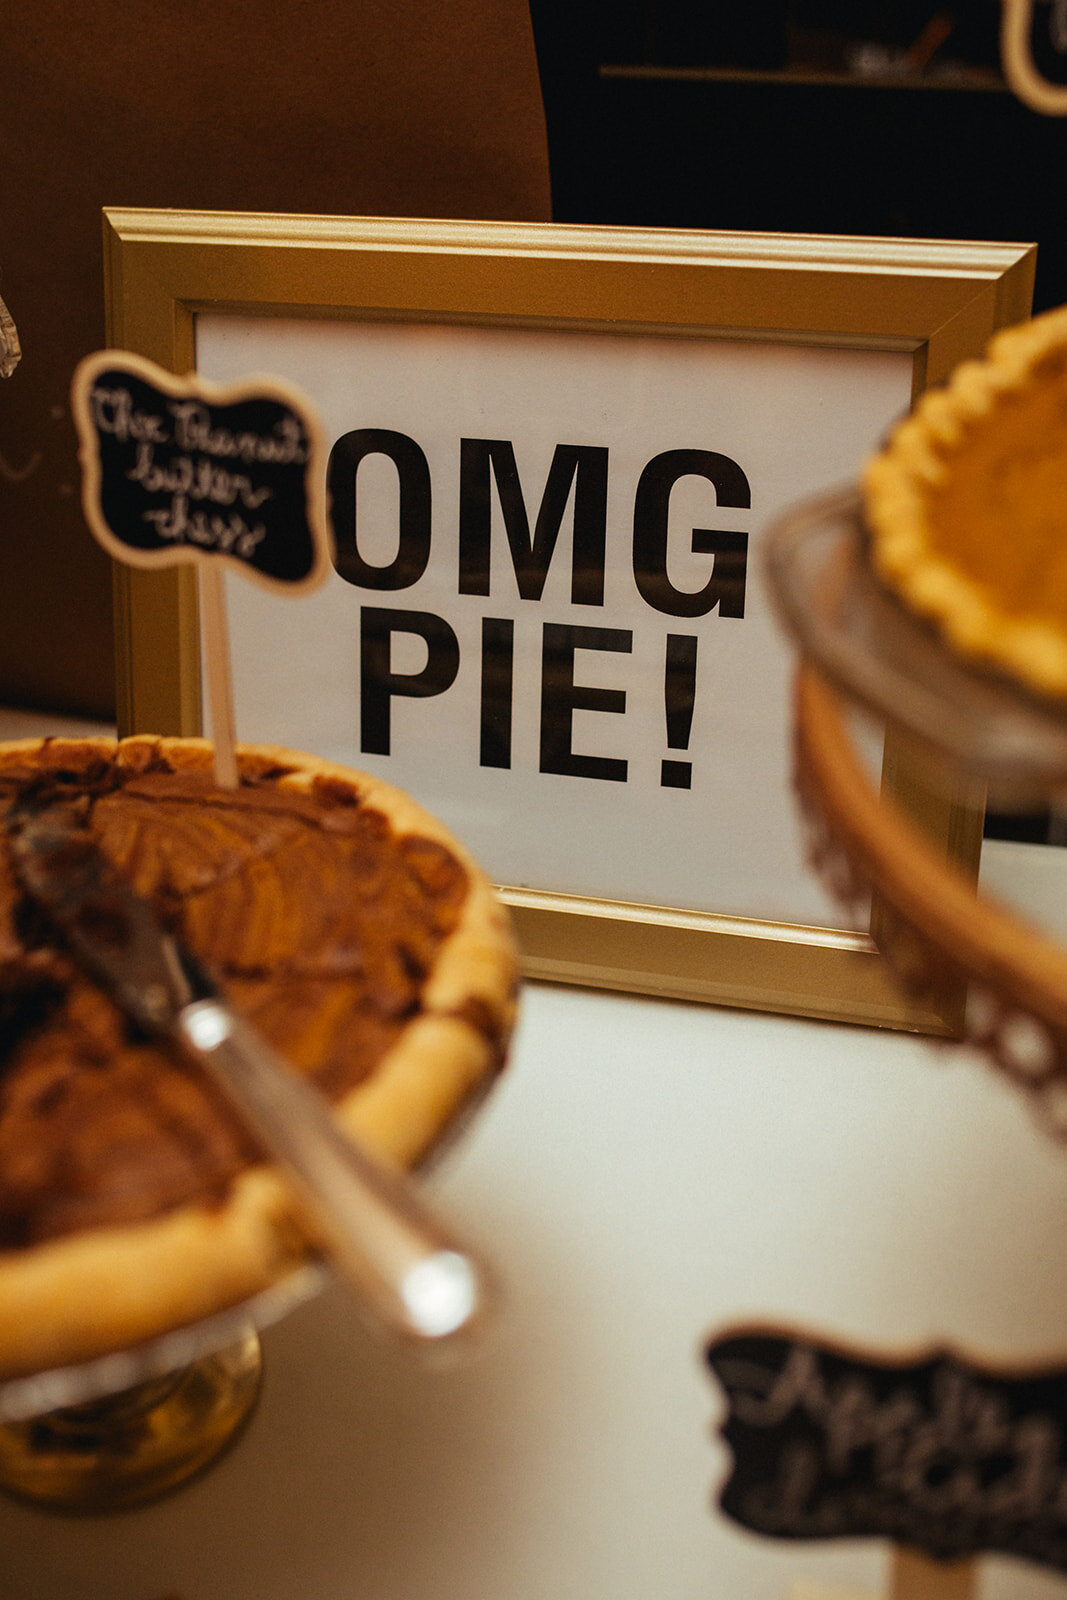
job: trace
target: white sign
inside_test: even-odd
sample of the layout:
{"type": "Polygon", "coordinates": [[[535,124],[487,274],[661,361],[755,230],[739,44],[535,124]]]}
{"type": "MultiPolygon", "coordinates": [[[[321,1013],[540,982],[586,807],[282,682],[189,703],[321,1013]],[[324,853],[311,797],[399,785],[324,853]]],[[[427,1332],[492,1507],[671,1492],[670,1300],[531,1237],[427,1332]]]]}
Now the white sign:
{"type": "Polygon", "coordinates": [[[842,923],[805,866],[790,777],[790,648],[779,632],[760,578],[759,535],[773,516],[800,498],[851,479],[887,425],[909,405],[911,354],[666,336],[358,321],[348,323],[202,314],[197,319],[197,371],[223,384],[262,370],[297,381],[318,407],[328,441],[336,570],[323,590],[296,606],[245,585],[229,585],[238,731],[241,739],[284,743],[368,769],[410,790],[462,837],[496,880],[517,887],[807,924],[842,923]]]}

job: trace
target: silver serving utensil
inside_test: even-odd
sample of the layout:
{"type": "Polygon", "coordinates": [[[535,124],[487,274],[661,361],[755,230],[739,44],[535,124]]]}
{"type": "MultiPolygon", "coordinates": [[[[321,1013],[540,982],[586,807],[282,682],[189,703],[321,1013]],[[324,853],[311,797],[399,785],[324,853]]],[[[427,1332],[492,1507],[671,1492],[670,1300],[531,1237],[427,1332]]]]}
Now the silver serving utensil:
{"type": "Polygon", "coordinates": [[[122,1009],[147,1033],[171,1038],[205,1067],[288,1180],[311,1235],[378,1324],[424,1350],[439,1350],[469,1339],[485,1319],[493,1297],[488,1271],[430,1213],[410,1178],[379,1163],[339,1131],[322,1096],[280,1058],[256,1031],[229,1007],[195,956],[158,923],[154,910],[110,864],[73,805],[55,804],[41,809],[17,806],[10,815],[12,856],[22,886],[46,912],[77,961],[108,989],[122,1009]]]}

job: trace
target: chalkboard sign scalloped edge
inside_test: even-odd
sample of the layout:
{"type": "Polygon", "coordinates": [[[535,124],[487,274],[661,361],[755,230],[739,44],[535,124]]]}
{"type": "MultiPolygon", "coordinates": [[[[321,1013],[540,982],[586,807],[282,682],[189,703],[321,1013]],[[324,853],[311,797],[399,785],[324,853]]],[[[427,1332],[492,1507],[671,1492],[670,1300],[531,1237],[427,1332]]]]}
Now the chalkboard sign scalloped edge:
{"type": "Polygon", "coordinates": [[[980,1353],[968,1345],[941,1337],[889,1340],[884,1344],[872,1337],[830,1333],[799,1321],[779,1320],[756,1313],[749,1316],[743,1315],[703,1335],[699,1346],[705,1365],[711,1368],[711,1355],[715,1348],[732,1340],[755,1338],[787,1340],[797,1345],[808,1345],[833,1358],[885,1368],[908,1368],[943,1361],[964,1365],[976,1376],[1007,1381],[1039,1381],[1059,1371],[1067,1372],[1067,1338],[1062,1346],[1025,1356],[987,1349],[980,1353]]]}
{"type": "Polygon", "coordinates": [[[326,501],[326,450],[323,430],[314,406],[296,385],[276,375],[257,373],[225,386],[214,383],[193,372],[181,377],[130,351],[109,348],[90,353],[77,364],[70,386],[71,407],[78,438],[78,457],[81,469],[83,514],[90,531],[110,555],[121,562],[145,569],[161,569],[181,562],[199,566],[209,558],[273,591],[279,589],[279,580],[262,573],[245,560],[220,552],[208,557],[190,545],[177,545],[154,551],[138,551],[115,536],[101,510],[102,471],[97,431],[91,414],[90,397],[95,380],[102,371],[122,370],[176,399],[196,398],[212,406],[227,406],[254,399],[273,400],[297,413],[307,434],[308,456],[304,476],[307,524],[314,552],[312,565],[304,577],[283,583],[287,593],[307,592],[321,586],[331,570],[331,534],[326,501]]]}
{"type": "MultiPolygon", "coordinates": [[[[742,1498],[751,1495],[753,1468],[745,1433],[781,1430],[786,1414],[756,1422],[741,1413],[737,1372],[731,1377],[721,1361],[732,1345],[764,1340],[789,1353],[776,1376],[788,1375],[786,1398],[790,1411],[801,1399],[796,1376],[788,1371],[793,1353],[840,1363],[845,1374],[865,1370],[887,1382],[903,1383],[945,1369],[993,1389],[1034,1388],[1057,1392],[1056,1421],[1051,1425],[1064,1459],[1067,1400],[1067,1350],[1002,1358],[978,1354],[956,1342],[940,1338],[880,1344],[757,1316],[733,1322],[705,1335],[701,1343],[703,1362],[716,1383],[721,1408],[709,1431],[723,1446],[727,1459],[713,1498],[721,1511],[742,1527],[761,1536],[794,1541],[887,1537],[897,1544],[920,1550],[939,1562],[958,1563],[986,1553],[1014,1556],[1060,1572],[1067,1571],[1067,1522],[1059,1512],[1052,1542],[1038,1516],[1031,1516],[1032,1528],[1020,1508],[993,1506],[984,1535],[977,1532],[983,1515],[982,1509],[947,1530],[942,1519],[904,1527],[909,1506],[892,1504],[890,1524],[866,1527],[865,1520],[837,1526],[775,1526],[750,1520],[742,1498]]],[[[841,1393],[843,1404],[852,1408],[856,1396],[841,1393]]],[[[850,1448],[860,1448],[865,1440],[853,1438],[850,1448]]],[[[815,1493],[816,1486],[808,1482],[805,1493],[815,1493]]]]}

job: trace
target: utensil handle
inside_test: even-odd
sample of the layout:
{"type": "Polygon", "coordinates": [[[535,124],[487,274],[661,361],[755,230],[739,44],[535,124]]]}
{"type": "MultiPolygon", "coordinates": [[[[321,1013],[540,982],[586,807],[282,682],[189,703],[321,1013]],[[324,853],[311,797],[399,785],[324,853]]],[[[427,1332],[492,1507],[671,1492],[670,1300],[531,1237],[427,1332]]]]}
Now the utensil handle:
{"type": "Polygon", "coordinates": [[[174,1028],[180,1041],[211,1073],[287,1177],[316,1238],[334,1265],[381,1324],[425,1349],[439,1349],[470,1338],[489,1311],[492,1294],[488,1270],[450,1236],[424,1204],[408,1176],[383,1166],[339,1131],[324,1100],[310,1084],[295,1074],[251,1026],[216,999],[185,1006],[174,1028]]]}

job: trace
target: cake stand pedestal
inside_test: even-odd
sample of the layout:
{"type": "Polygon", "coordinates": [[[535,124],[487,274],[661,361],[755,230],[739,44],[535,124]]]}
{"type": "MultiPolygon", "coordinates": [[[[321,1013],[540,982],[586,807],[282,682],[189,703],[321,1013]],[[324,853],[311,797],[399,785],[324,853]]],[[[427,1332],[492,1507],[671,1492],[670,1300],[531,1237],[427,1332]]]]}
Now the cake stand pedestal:
{"type": "Polygon", "coordinates": [[[182,1485],[214,1462],[236,1439],[254,1409],[261,1388],[262,1356],[258,1333],[319,1291],[325,1280],[325,1270],[313,1263],[251,1301],[188,1328],[177,1329],[138,1348],[111,1353],[88,1363],[0,1383],[0,1490],[45,1508],[70,1512],[124,1511],[157,1499],[182,1485]]]}
{"type": "Polygon", "coordinates": [[[259,1393],[262,1361],[258,1337],[251,1329],[241,1341],[169,1375],[148,1380],[119,1393],[22,1421],[0,1425],[0,1489],[40,1506],[69,1511],[127,1510],[175,1489],[215,1460],[233,1441],[251,1413],[259,1393]]]}

